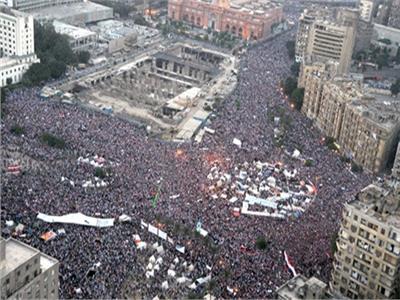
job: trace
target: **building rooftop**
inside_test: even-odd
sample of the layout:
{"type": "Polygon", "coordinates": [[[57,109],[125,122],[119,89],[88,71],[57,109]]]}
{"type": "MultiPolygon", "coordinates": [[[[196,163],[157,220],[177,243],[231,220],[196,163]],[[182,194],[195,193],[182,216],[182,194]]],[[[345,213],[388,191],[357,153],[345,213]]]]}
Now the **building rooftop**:
{"type": "MultiPolygon", "coordinates": [[[[349,203],[348,205],[353,207],[374,218],[381,222],[394,227],[400,229],[400,181],[388,179],[384,181],[372,183],[360,191],[355,200],[349,203]]],[[[400,236],[398,238],[400,242],[400,236]]]]}
{"type": "Polygon", "coordinates": [[[41,270],[46,270],[50,268],[54,265],[58,263],[58,260],[47,255],[43,253],[41,253],[40,260],[40,266],[41,270]]]}
{"type": "Polygon", "coordinates": [[[2,258],[0,262],[0,278],[2,278],[29,260],[36,256],[40,257],[40,267],[43,272],[58,263],[58,260],[49,256],[30,246],[13,238],[5,239],[0,237],[1,249],[5,253],[2,253],[2,258]]]}
{"type": "Polygon", "coordinates": [[[53,25],[57,33],[68,35],[70,37],[74,39],[78,39],[87,37],[93,35],[97,34],[96,33],[89,30],[71,25],[55,20],[54,22],[53,20],[53,25]]]}
{"type": "Polygon", "coordinates": [[[52,20],[63,19],[77,15],[82,14],[87,14],[92,13],[101,12],[105,10],[112,10],[112,8],[95,3],[87,1],[83,2],[72,3],[65,5],[61,5],[33,10],[30,12],[35,18],[42,19],[50,19],[52,20]]]}
{"type": "Polygon", "coordinates": [[[353,111],[360,114],[371,122],[385,130],[390,131],[400,126],[400,102],[392,97],[379,94],[364,94],[364,97],[356,99],[349,103],[349,107],[353,109],[353,111]]]}
{"type": "Polygon", "coordinates": [[[40,254],[40,251],[37,250],[17,240],[11,238],[5,241],[5,260],[1,262],[0,277],[2,277],[14,270],[19,266],[35,256],[40,254]]]}
{"type": "Polygon", "coordinates": [[[329,296],[327,288],[327,284],[323,282],[315,277],[307,278],[300,274],[294,277],[288,281],[280,287],[276,291],[280,299],[286,299],[290,300],[299,299],[314,299],[329,298],[326,296],[329,296]]]}
{"type": "Polygon", "coordinates": [[[15,17],[27,17],[30,15],[25,13],[15,10],[7,6],[3,5],[0,4],[0,13],[6,14],[7,15],[15,17]]]}

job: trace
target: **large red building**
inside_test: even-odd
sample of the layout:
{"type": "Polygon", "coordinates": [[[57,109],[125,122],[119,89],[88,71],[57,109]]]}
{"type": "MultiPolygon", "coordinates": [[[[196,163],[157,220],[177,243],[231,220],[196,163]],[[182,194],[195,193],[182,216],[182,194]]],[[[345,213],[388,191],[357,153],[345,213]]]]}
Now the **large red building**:
{"type": "Polygon", "coordinates": [[[168,0],[168,15],[170,20],[183,21],[205,29],[208,28],[219,32],[226,31],[231,33],[244,39],[260,39],[269,36],[272,31],[272,25],[283,22],[283,12],[282,7],[278,3],[267,0],[235,0],[233,1],[225,0],[168,0]]]}

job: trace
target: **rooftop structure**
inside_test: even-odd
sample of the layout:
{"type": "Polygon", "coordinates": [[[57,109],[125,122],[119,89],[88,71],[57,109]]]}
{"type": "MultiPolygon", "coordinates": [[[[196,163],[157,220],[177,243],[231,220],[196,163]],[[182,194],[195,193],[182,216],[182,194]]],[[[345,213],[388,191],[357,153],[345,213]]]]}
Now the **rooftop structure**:
{"type": "Polygon", "coordinates": [[[78,27],[71,25],[58,21],[54,21],[53,24],[54,28],[57,33],[63,34],[68,36],[71,47],[72,50],[77,51],[86,51],[91,50],[96,47],[97,39],[97,34],[87,29],[78,27]]]}
{"type": "Polygon", "coordinates": [[[77,2],[66,4],[36,9],[29,12],[34,16],[35,19],[44,20],[56,20],[73,25],[82,25],[99,21],[113,18],[113,10],[112,8],[95,3],[87,1],[83,2],[77,2]]]}
{"type": "Polygon", "coordinates": [[[59,264],[57,260],[48,256],[33,248],[17,240],[10,238],[6,240],[0,237],[0,271],[1,293],[1,299],[30,299],[34,298],[39,299],[58,299],[58,274],[59,264]]]}
{"type": "Polygon", "coordinates": [[[400,254],[400,182],[394,180],[374,183],[363,189],[352,202],[346,204],[343,213],[343,219],[337,243],[337,250],[335,254],[334,269],[332,274],[331,289],[337,293],[349,298],[360,298],[378,299],[399,298],[395,295],[399,280],[400,254]]]}
{"type": "Polygon", "coordinates": [[[114,53],[114,52],[126,49],[131,49],[137,41],[137,31],[130,27],[125,26],[123,22],[115,20],[104,20],[106,21],[101,21],[94,25],[89,28],[94,31],[98,33],[99,39],[99,46],[104,45],[105,51],[107,53],[114,53]]]}
{"type": "Polygon", "coordinates": [[[198,0],[169,0],[168,5],[168,15],[169,19],[177,21],[183,21],[205,29],[208,28],[220,32],[229,32],[234,35],[246,39],[261,39],[270,35],[273,31],[273,27],[283,22],[283,11],[281,6],[276,2],[265,0],[235,0],[237,1],[221,0],[206,1],[198,0]]]}
{"type": "Polygon", "coordinates": [[[307,278],[302,275],[297,275],[278,288],[276,292],[279,300],[289,300],[312,299],[323,299],[332,298],[328,291],[327,285],[323,282],[315,277],[307,278]]]}
{"type": "Polygon", "coordinates": [[[40,9],[42,8],[55,6],[68,4],[71,3],[81,2],[83,0],[8,0],[8,6],[12,7],[21,11],[28,12],[35,9],[40,9]]]}

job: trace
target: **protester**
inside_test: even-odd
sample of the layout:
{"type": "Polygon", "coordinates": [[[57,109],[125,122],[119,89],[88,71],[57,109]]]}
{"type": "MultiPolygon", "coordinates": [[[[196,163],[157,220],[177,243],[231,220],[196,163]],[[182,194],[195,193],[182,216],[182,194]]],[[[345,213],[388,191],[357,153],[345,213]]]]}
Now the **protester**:
{"type": "MultiPolygon", "coordinates": [[[[290,108],[279,88],[279,81],[289,75],[291,63],[285,45],[294,32],[290,32],[250,48],[241,60],[237,87],[218,110],[208,126],[216,131],[214,135],[206,133],[201,143],[188,142],[181,145],[149,138],[144,130],[114,116],[109,116],[74,106],[40,100],[38,88],[18,90],[7,95],[2,121],[2,158],[4,166],[19,152],[22,171],[21,175],[5,174],[2,179],[1,228],[7,229],[5,222],[9,220],[26,225],[24,233],[17,238],[60,260],[60,298],[113,298],[138,293],[143,297],[150,298],[162,295],[161,285],[150,284],[129,282],[131,276],[144,276],[142,265],[138,263],[139,254],[132,236],[139,233],[142,239],[151,243],[160,240],[140,229],[140,219],[153,223],[157,220],[166,226],[165,230],[177,243],[186,245],[186,254],[180,254],[166,244],[166,257],[181,257],[196,266],[196,276],[207,275],[207,266],[212,266],[212,277],[216,283],[211,292],[215,297],[272,298],[276,288],[292,277],[283,257],[283,250],[291,257],[297,272],[309,276],[314,275],[325,281],[330,278],[332,255],[330,246],[332,237],[338,229],[343,204],[351,198],[372,179],[366,174],[354,175],[335,153],[325,147],[321,141],[322,135],[304,115],[290,108]],[[231,173],[236,165],[255,160],[273,163],[279,161],[297,170],[301,177],[314,183],[318,189],[316,198],[300,218],[277,219],[252,216],[233,217],[228,202],[210,197],[207,175],[215,164],[231,173]],[[134,220],[130,223],[116,223],[114,227],[98,228],[74,225],[44,223],[36,218],[39,212],[52,215],[80,212],[89,216],[111,218],[126,214],[134,220]],[[92,158],[96,155],[104,159],[105,187],[82,187],[83,182],[90,180],[95,181],[95,166],[80,162],[78,158],[92,158]],[[273,117],[285,118],[288,126],[280,147],[275,142],[273,117]],[[67,142],[64,149],[53,148],[44,144],[41,138],[43,133],[51,133],[67,142]],[[312,158],[313,166],[305,166],[303,161],[289,158],[284,151],[292,153],[294,149],[299,149],[304,157],[312,158]],[[211,244],[202,242],[202,237],[191,234],[200,219],[203,228],[208,231],[211,244]],[[66,234],[47,242],[40,239],[40,235],[49,230],[55,231],[65,228],[66,234]],[[255,240],[262,235],[269,244],[266,250],[256,249],[255,240]],[[88,270],[97,262],[102,263],[93,276],[87,276],[88,270]],[[13,125],[23,127],[23,135],[18,135],[10,131],[13,125]],[[234,138],[241,140],[241,148],[231,142],[234,138]],[[235,289],[236,295],[231,294],[227,288],[235,289]]],[[[187,296],[171,292],[170,297],[187,296]]],[[[13,233],[3,229],[3,237],[13,233]]]]}

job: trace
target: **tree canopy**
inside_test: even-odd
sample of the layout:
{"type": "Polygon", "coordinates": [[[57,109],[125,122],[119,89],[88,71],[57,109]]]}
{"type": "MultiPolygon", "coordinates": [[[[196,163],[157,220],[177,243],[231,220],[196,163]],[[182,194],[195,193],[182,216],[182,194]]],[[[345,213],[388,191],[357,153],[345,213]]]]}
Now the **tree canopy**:
{"type": "Polygon", "coordinates": [[[288,41],[286,44],[286,45],[288,52],[289,57],[292,59],[295,57],[295,41],[288,41]]]}
{"type": "Polygon", "coordinates": [[[80,62],[87,63],[90,58],[90,53],[86,51],[75,54],[72,50],[67,36],[60,34],[55,31],[54,26],[50,22],[42,24],[35,21],[34,27],[35,31],[34,39],[35,41],[35,52],[40,60],[40,63],[33,64],[24,75],[23,78],[22,83],[26,85],[36,85],[51,78],[55,79],[59,78],[65,74],[68,65],[72,65],[80,62]]]}
{"type": "Polygon", "coordinates": [[[390,89],[392,94],[393,95],[397,96],[399,94],[400,90],[400,79],[397,79],[395,83],[392,84],[390,89]]]}

